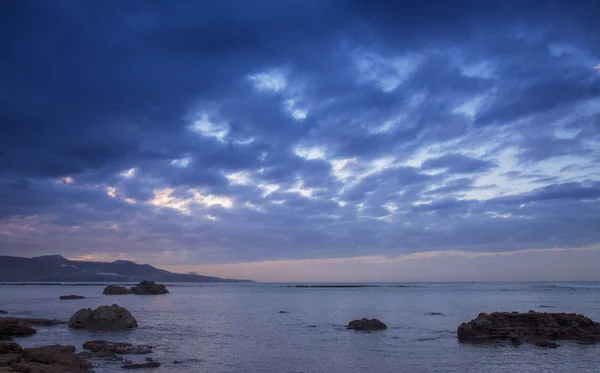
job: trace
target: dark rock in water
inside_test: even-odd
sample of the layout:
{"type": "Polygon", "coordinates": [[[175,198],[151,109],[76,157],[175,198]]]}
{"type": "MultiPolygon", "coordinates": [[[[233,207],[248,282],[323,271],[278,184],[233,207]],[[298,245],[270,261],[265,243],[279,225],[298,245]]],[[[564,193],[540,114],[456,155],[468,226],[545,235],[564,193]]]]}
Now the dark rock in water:
{"type": "Polygon", "coordinates": [[[541,305],[538,307],[543,308],[554,308],[557,306],[549,305],[541,305]]]}
{"type": "Polygon", "coordinates": [[[527,313],[507,312],[481,313],[474,319],[459,326],[457,332],[459,342],[470,342],[475,343],[493,341],[512,341],[516,339],[531,343],[559,340],[570,340],[588,342],[600,342],[600,324],[580,314],[554,313],[540,313],[531,311],[527,313]]]}
{"type": "Polygon", "coordinates": [[[425,312],[424,315],[433,316],[443,316],[444,314],[440,312],[425,312]]]}
{"type": "Polygon", "coordinates": [[[90,309],[82,309],[78,311],[69,319],[69,328],[103,331],[113,331],[129,329],[137,327],[137,321],[128,310],[115,304],[111,306],[100,306],[94,310],[90,309]]]}
{"type": "Polygon", "coordinates": [[[382,322],[377,319],[370,319],[362,318],[364,319],[350,321],[346,328],[351,329],[362,331],[366,331],[381,330],[387,329],[387,326],[382,322]]]}
{"type": "Polygon", "coordinates": [[[549,348],[555,349],[553,348],[558,348],[559,346],[556,342],[552,341],[539,341],[534,344],[538,347],[542,347],[549,348]]]}
{"type": "Polygon", "coordinates": [[[92,364],[84,359],[76,355],[74,346],[66,346],[57,345],[53,346],[48,346],[25,349],[15,353],[0,355],[0,372],[63,373],[83,373],[91,372],[92,364]],[[2,365],[8,365],[7,370],[2,370],[2,365]]]}
{"type": "Polygon", "coordinates": [[[150,361],[152,362],[138,363],[125,364],[121,367],[124,369],[131,369],[150,368],[154,368],[159,367],[162,365],[160,363],[155,361],[150,361]]]}
{"type": "Polygon", "coordinates": [[[0,354],[18,354],[22,353],[22,349],[20,345],[16,343],[12,342],[0,342],[0,354]]]}
{"type": "Polygon", "coordinates": [[[23,318],[19,319],[22,320],[29,325],[46,326],[54,326],[63,324],[67,323],[65,321],[53,319],[37,318],[23,318]]]}
{"type": "Polygon", "coordinates": [[[148,362],[152,362],[153,360],[153,358],[148,357],[144,359],[146,360],[144,361],[148,362]]]}
{"type": "Polygon", "coordinates": [[[316,325],[311,325],[308,327],[315,328],[318,326],[316,325]]]}
{"type": "Polygon", "coordinates": [[[134,345],[130,343],[124,342],[111,342],[103,340],[95,340],[91,341],[88,341],[83,344],[83,348],[90,351],[95,353],[100,352],[105,352],[117,354],[147,354],[152,352],[152,346],[146,345],[134,345]]]}
{"type": "Polygon", "coordinates": [[[279,311],[278,313],[282,314],[286,314],[290,312],[286,311],[279,311]]]}
{"type": "Polygon", "coordinates": [[[1,339],[11,339],[7,337],[18,336],[26,336],[31,335],[36,333],[37,331],[31,327],[23,319],[8,317],[6,318],[0,318],[0,334],[3,338],[1,339]]]}
{"type": "Polygon", "coordinates": [[[173,364],[182,364],[183,362],[182,361],[174,360],[173,364]]]}
{"type": "Polygon", "coordinates": [[[103,294],[108,295],[118,295],[133,294],[133,291],[125,287],[116,285],[109,285],[104,289],[103,294]]]}
{"type": "Polygon", "coordinates": [[[141,282],[136,286],[131,288],[131,290],[134,294],[143,295],[154,295],[165,294],[169,293],[164,284],[157,284],[152,281],[145,280],[141,282]]]}
{"type": "Polygon", "coordinates": [[[64,296],[60,296],[60,300],[80,299],[85,299],[85,296],[73,295],[66,295],[64,296]]]}
{"type": "Polygon", "coordinates": [[[9,312],[5,310],[0,310],[0,314],[6,314],[9,312]]]}
{"type": "Polygon", "coordinates": [[[101,359],[111,361],[123,361],[124,359],[114,353],[105,351],[92,352],[86,351],[82,351],[77,354],[77,356],[78,356],[85,359],[101,359]]]}

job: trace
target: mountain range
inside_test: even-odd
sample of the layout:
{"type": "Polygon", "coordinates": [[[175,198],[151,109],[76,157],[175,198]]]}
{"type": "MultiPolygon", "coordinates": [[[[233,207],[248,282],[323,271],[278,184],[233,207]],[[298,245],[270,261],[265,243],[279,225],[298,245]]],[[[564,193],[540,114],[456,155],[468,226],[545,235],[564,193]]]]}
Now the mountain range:
{"type": "Polygon", "coordinates": [[[248,280],[238,280],[199,275],[195,273],[182,274],[174,273],[145,264],[138,264],[131,261],[119,260],[112,262],[81,261],[69,260],[60,255],[48,255],[30,258],[9,256],[0,256],[0,282],[137,282],[143,280],[181,282],[252,282],[248,280]]]}

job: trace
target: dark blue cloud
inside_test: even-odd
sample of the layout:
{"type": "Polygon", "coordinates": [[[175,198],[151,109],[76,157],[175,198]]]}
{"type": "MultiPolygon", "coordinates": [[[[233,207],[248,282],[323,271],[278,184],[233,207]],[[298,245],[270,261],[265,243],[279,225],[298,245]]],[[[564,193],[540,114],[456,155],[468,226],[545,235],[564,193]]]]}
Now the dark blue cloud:
{"type": "Polygon", "coordinates": [[[159,253],[174,252],[193,263],[389,254],[432,249],[504,250],[530,247],[598,245],[600,158],[600,73],[593,67],[600,62],[600,7],[592,1],[566,5],[563,1],[511,1],[493,5],[478,1],[391,2],[382,0],[314,1],[237,0],[225,2],[98,2],[26,0],[0,3],[0,201],[0,233],[1,249],[14,254],[62,252],[68,254],[131,252],[159,253]]]}

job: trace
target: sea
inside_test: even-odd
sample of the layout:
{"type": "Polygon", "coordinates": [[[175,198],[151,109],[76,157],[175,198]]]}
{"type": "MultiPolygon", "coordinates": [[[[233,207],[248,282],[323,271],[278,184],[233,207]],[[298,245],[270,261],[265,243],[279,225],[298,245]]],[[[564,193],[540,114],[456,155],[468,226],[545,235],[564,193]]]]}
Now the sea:
{"type": "MultiPolygon", "coordinates": [[[[553,282],[444,283],[374,284],[380,286],[359,288],[305,288],[287,287],[295,284],[227,283],[179,283],[168,286],[171,294],[151,296],[129,295],[102,295],[103,285],[26,285],[0,285],[0,309],[9,310],[9,316],[54,318],[66,320],[79,309],[115,304],[126,307],[138,321],[139,328],[125,332],[103,333],[69,329],[66,325],[39,328],[34,336],[15,339],[24,347],[58,344],[75,345],[80,351],[85,340],[101,339],[153,345],[152,355],[129,355],[125,357],[141,363],[148,356],[163,364],[151,372],[206,373],[263,373],[442,372],[511,372],[600,372],[600,346],[561,341],[559,349],[546,349],[527,344],[517,346],[501,343],[474,345],[458,343],[456,335],[457,326],[482,312],[505,311],[530,311],[580,313],[600,322],[600,282],[553,282]],[[344,328],[349,321],[363,317],[376,318],[387,324],[388,330],[373,332],[358,332],[344,328]],[[59,300],[59,295],[84,295],[86,300],[59,300]]],[[[95,372],[122,372],[121,363],[95,360],[95,372]]]]}

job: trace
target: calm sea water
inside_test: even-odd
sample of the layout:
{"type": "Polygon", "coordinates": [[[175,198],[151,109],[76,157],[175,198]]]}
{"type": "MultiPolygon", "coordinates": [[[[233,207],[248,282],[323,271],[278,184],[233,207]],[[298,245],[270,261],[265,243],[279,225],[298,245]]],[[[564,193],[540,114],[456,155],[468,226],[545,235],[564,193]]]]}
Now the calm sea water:
{"type": "MultiPolygon", "coordinates": [[[[328,372],[600,372],[600,346],[561,342],[560,349],[552,350],[525,345],[517,347],[499,344],[474,346],[457,343],[456,328],[461,322],[470,320],[480,312],[529,310],[582,313],[600,322],[600,283],[427,283],[401,287],[334,289],[316,289],[288,288],[272,284],[192,284],[170,287],[171,294],[158,296],[102,296],[103,286],[0,286],[0,309],[6,309],[14,316],[47,317],[67,320],[78,309],[116,303],[129,309],[139,322],[139,329],[117,333],[97,333],[69,330],[66,325],[39,329],[35,336],[17,339],[18,343],[28,347],[52,344],[72,344],[80,348],[87,339],[104,339],[154,345],[152,357],[164,365],[152,372],[254,372],[328,372]],[[389,330],[370,333],[359,332],[343,329],[349,320],[363,317],[378,318],[388,325],[389,330]],[[85,295],[88,299],[61,301],[57,297],[69,294],[85,295]],[[442,312],[434,317],[428,312],[442,312]],[[540,308],[541,304],[555,308],[540,308]],[[175,365],[174,359],[184,363],[175,365]]],[[[119,364],[100,361],[95,372],[122,372],[119,364]]],[[[147,355],[132,356],[133,361],[142,361],[147,355]]]]}

